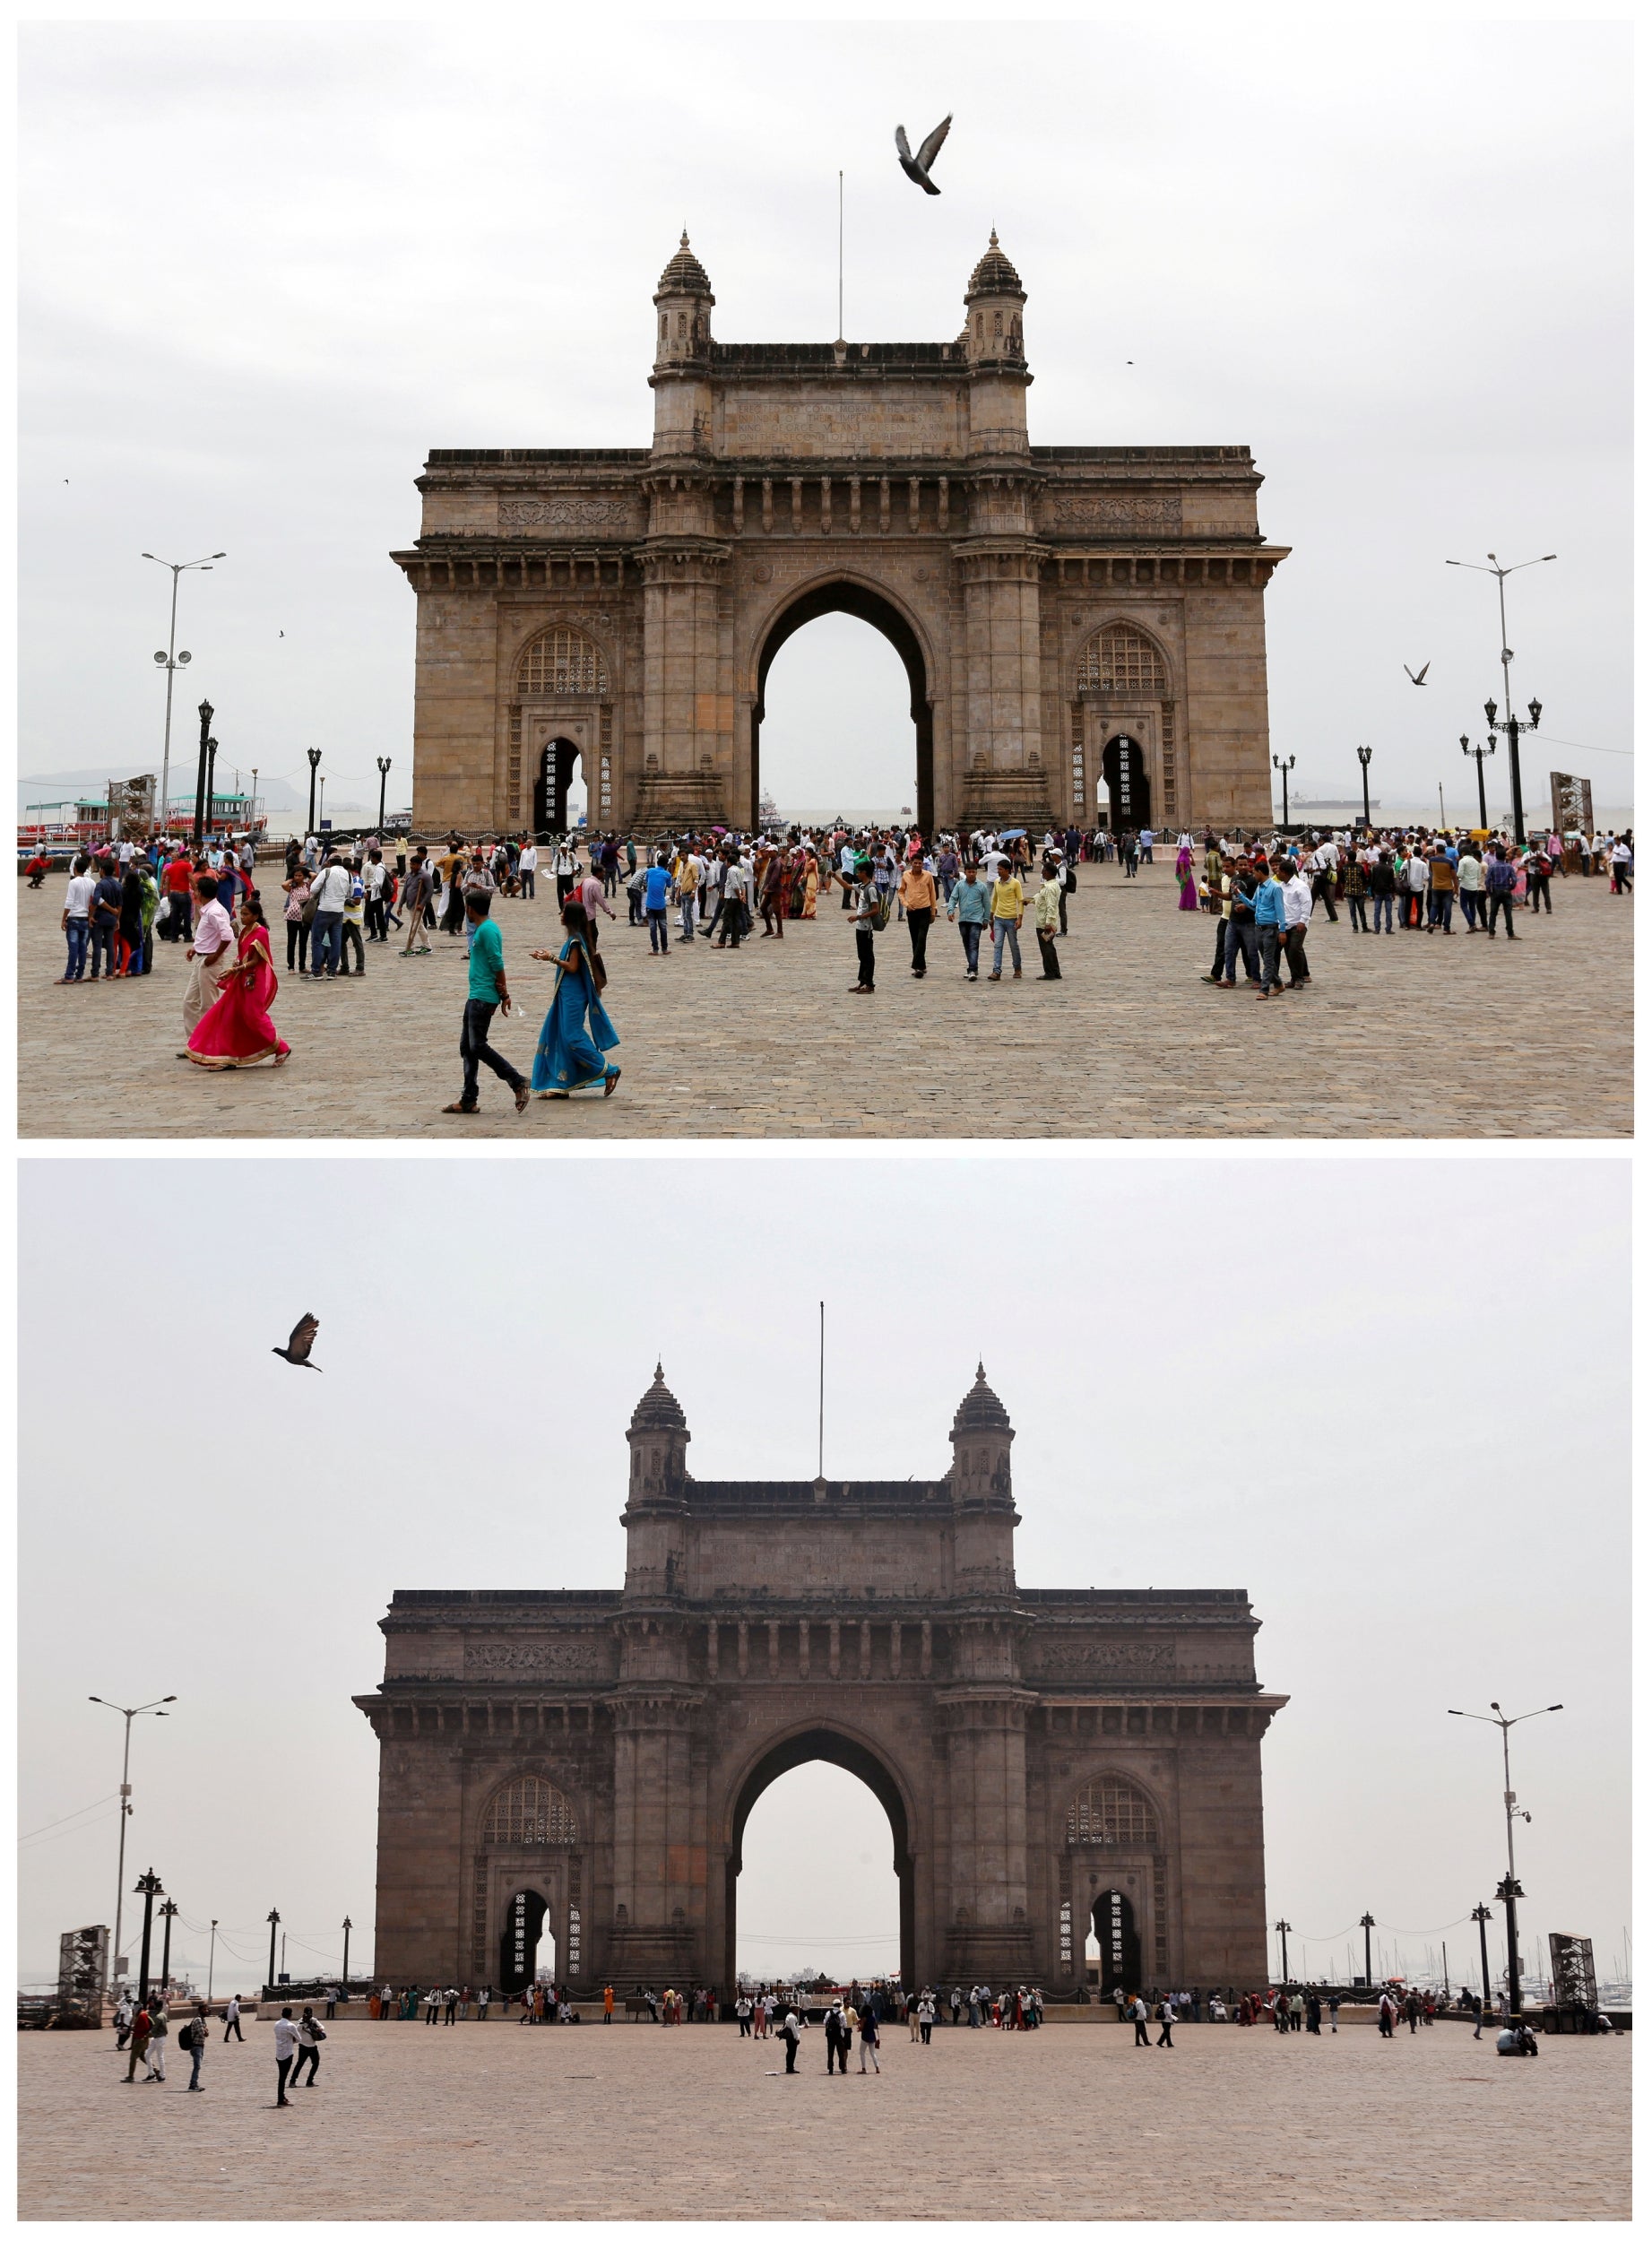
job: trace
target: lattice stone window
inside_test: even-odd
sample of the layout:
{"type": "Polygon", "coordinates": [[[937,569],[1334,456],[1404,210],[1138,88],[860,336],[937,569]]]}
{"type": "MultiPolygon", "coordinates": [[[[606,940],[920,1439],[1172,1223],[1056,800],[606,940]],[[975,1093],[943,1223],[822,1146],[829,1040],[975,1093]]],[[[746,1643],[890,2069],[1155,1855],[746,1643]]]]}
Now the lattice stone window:
{"type": "Polygon", "coordinates": [[[576,695],[607,695],[610,682],[601,652],[594,642],[580,631],[569,628],[556,628],[545,632],[530,643],[520,658],[516,688],[519,697],[576,695]]]}
{"type": "Polygon", "coordinates": [[[1068,1811],[1066,1841],[1070,1845],[1124,1845],[1155,1851],[1159,1842],[1156,1817],[1150,1799],[1131,1783],[1116,1778],[1100,1778],[1079,1793],[1068,1811]]]}
{"type": "Polygon", "coordinates": [[[1118,694],[1134,698],[1161,700],[1169,696],[1170,687],[1165,664],[1156,646],[1143,632],[1125,623],[1106,627],[1088,641],[1079,657],[1077,682],[1079,692],[1118,694]]]}
{"type": "Polygon", "coordinates": [[[482,1840],[485,1845],[540,1846],[571,1846],[578,1841],[576,1819],[568,1799],[558,1789],[543,1779],[529,1777],[514,1780],[494,1795],[483,1820],[482,1840]]]}

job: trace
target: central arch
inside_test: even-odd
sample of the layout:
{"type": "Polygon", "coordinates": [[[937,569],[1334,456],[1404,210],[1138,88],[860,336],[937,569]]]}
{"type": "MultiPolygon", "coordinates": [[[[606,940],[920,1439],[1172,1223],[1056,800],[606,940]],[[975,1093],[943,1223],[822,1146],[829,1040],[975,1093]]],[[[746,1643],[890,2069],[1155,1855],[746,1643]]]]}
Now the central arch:
{"type": "Polygon", "coordinates": [[[837,1766],[859,1778],[873,1792],[888,1817],[893,1845],[893,1865],[899,1888],[899,1947],[902,1986],[914,1986],[916,1931],[915,1883],[907,1804],[899,1782],[881,1757],[869,1745],[835,1729],[815,1726],[784,1737],[768,1747],[749,1770],[737,1790],[732,1810],[725,1886],[723,1983],[731,1987],[737,1979],[737,1884],[743,1863],[743,1839],[751,1812],[765,1790],[783,1775],[808,1763],[822,1761],[837,1766]]]}
{"type": "Polygon", "coordinates": [[[749,751],[750,803],[754,822],[761,795],[760,767],[760,731],[764,717],[767,679],[774,659],[786,642],[808,623],[832,613],[845,613],[872,626],[895,647],[906,671],[911,694],[910,708],[915,733],[915,795],[918,827],[930,838],[933,833],[933,714],[927,660],[916,627],[888,596],[853,578],[835,577],[804,589],[770,621],[762,637],[756,666],[756,691],[751,715],[749,751]]]}

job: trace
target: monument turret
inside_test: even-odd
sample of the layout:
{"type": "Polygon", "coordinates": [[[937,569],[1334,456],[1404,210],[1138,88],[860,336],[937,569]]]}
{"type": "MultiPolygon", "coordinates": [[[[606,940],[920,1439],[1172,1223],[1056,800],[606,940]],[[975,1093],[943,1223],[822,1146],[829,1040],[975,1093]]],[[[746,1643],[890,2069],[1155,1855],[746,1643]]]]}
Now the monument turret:
{"type": "Polygon", "coordinates": [[[680,1594],[686,1518],[686,1450],[691,1436],[680,1405],[664,1382],[662,1365],[657,1364],[653,1381],[636,1406],[627,1435],[631,1452],[630,1480],[623,1519],[627,1534],[627,1596],[650,1600],[680,1594]]]}
{"type": "Polygon", "coordinates": [[[711,404],[712,344],[709,316],[715,300],[706,272],[690,247],[686,229],[679,248],[663,271],[653,300],[657,314],[656,354],[651,383],[655,394],[655,454],[706,449],[711,404]]]}
{"type": "Polygon", "coordinates": [[[979,1363],[975,1381],[956,1411],[950,1434],[954,1451],[952,1489],[955,1517],[955,1568],[958,1592],[972,1595],[1013,1594],[1015,1586],[1013,1534],[1018,1521],[1012,1493],[1010,1449],[1016,1435],[1003,1404],[984,1379],[984,1366],[979,1363]]]}

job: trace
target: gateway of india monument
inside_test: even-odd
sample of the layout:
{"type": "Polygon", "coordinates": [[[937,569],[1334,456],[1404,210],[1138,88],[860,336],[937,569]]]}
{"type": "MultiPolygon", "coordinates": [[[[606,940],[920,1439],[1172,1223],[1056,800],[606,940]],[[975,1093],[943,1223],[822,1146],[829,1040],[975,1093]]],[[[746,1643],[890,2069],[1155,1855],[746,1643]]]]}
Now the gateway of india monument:
{"type": "Polygon", "coordinates": [[[398,1983],[494,1985],[508,1994],[530,1979],[541,1934],[554,1936],[556,1976],[587,1996],[604,1983],[733,1986],[743,1831],[756,1800],[785,1770],[822,1759],[861,1776],[887,1810],[900,1897],[900,1966],[905,1984],[1040,1983],[1060,1998],[1085,1986],[1085,1938],[1099,1940],[1097,1989],[1259,1985],[1267,1979],[1260,1745],[1283,1697],[1259,1688],[1252,1653],[1258,1622],[1242,1589],[1024,1588],[1015,1574],[1010,1419],[980,1371],[952,1421],[952,1467],[940,1477],[888,1482],[696,1480],[684,1413],[658,1372],[632,1417],[624,1588],[396,1591],[385,1618],[385,1677],[357,1702],[380,1741],[376,1970],[398,1983]]]}
{"type": "Polygon", "coordinates": [[[1246,446],[1036,446],[1028,442],[1022,282],[994,236],[967,283],[965,324],[952,341],[912,343],[723,343],[712,337],[712,283],[685,237],[654,293],[653,439],[650,449],[432,450],[419,481],[424,512],[418,543],[394,555],[418,598],[413,820],[423,833],[564,829],[569,779],[583,775],[592,827],[644,832],[756,825],[765,681],[776,651],[805,622],[833,610],[863,618],[894,643],[910,679],[917,822],[925,832],[1025,826],[1266,826],[1271,818],[1263,591],[1287,549],[1265,542],[1257,524],[1258,473],[1246,446]]]}

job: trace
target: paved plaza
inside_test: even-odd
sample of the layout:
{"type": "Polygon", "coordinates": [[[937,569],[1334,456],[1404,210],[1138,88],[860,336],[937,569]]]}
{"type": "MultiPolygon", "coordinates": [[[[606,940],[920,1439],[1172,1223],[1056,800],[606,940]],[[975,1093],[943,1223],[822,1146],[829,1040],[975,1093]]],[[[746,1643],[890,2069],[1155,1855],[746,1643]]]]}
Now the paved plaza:
{"type": "MultiPolygon", "coordinates": [[[[1631,1131],[1631,904],[1602,878],[1556,880],[1553,916],[1517,915],[1520,939],[1357,934],[1316,917],[1309,946],[1312,989],[1264,1004],[1206,985],[1214,935],[1207,918],[1176,911],[1171,868],[1159,863],[1128,883],[1117,867],[1081,866],[1059,984],[1042,982],[1029,922],[1025,980],[965,983],[956,931],[943,924],[931,932],[930,977],[912,980],[906,929],[894,922],[878,939],[878,992],[850,998],[854,948],[835,892],[816,920],[724,953],[698,939],[654,961],[643,929],[601,921],[623,1080],[615,1096],[533,1103],[520,1119],[502,1085],[484,1072],[479,1117],[443,1117],[461,1082],[457,1047],[465,971],[461,942],[433,935],[434,956],[405,961],[376,946],[364,980],[316,984],[284,973],[284,937],[277,922],[277,1025],[295,1051],[288,1066],[213,1075],[179,1062],[183,948],[156,941],[154,973],[134,982],[60,988],[62,882],[33,894],[20,881],[20,1132],[23,1138],[406,1138],[445,1141],[632,1138],[1515,1138],[1627,1137],[1631,1131]]],[[[532,904],[497,903],[516,1013],[496,1023],[496,1046],[528,1072],[552,976],[527,950],[557,946],[554,889],[532,904]]],[[[280,900],[278,870],[264,870],[266,893],[280,900]]]]}
{"type": "Polygon", "coordinates": [[[779,2041],[742,2041],[732,2026],[525,2028],[507,2020],[445,2028],[359,2022],[335,2025],[324,2050],[320,2085],[276,2112],[271,2025],[251,2022],[244,2046],[212,2041],[203,2067],[204,2096],[187,2095],[188,2060],[173,2052],[166,2087],[126,2086],[111,2033],[20,2037],[20,2211],[25,2219],[1622,2219],[1629,2215],[1629,2044],[1624,2038],[1543,2040],[1538,2061],[1503,2060],[1460,2023],[1384,2041],[1370,2025],[1318,2038],[1210,2026],[1178,2029],[1174,2049],[1137,2051],[1118,2024],[1053,2025],[1032,2035],[938,2029],[928,2050],[887,2029],[881,2076],[826,2078],[823,2033],[807,2033],[791,2081],[779,2041]]]}

